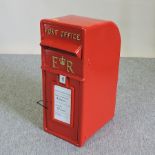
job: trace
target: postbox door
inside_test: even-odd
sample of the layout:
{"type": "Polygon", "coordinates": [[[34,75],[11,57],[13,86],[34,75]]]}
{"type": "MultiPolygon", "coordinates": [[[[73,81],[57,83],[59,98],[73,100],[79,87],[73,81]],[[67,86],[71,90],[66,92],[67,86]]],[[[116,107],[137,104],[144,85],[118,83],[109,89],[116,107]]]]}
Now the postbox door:
{"type": "Polygon", "coordinates": [[[61,83],[60,82],[60,75],[54,73],[46,72],[46,99],[47,109],[46,114],[47,120],[46,124],[47,128],[57,135],[63,137],[67,138],[70,140],[77,141],[78,139],[78,106],[79,94],[80,82],[76,80],[66,77],[66,83],[65,85],[61,83]]]}

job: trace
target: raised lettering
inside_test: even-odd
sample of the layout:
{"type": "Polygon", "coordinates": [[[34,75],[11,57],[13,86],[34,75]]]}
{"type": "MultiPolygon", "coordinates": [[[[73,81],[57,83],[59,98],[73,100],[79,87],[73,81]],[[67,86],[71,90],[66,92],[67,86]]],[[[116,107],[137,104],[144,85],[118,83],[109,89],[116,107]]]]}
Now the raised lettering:
{"type": "Polygon", "coordinates": [[[74,64],[70,61],[67,61],[67,71],[70,72],[74,73],[72,68],[72,64],[74,64]]]}
{"type": "Polygon", "coordinates": [[[58,58],[59,57],[52,56],[52,67],[54,68],[58,68],[56,66],[58,58]]]}

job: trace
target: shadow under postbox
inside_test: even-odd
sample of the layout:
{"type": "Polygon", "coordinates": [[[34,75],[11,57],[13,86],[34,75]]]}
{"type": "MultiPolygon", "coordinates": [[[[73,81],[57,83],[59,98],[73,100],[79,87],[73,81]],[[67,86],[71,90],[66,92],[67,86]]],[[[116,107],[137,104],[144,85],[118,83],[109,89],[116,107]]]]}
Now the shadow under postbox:
{"type": "Polygon", "coordinates": [[[118,70],[120,46],[120,38],[118,30],[114,24],[110,22],[94,20],[92,19],[76,16],[67,16],[55,19],[45,19],[41,21],[41,37],[42,59],[43,99],[43,105],[48,108],[44,108],[44,129],[48,132],[79,146],[83,145],[86,140],[103,125],[113,117],[114,113],[118,70]],[[100,45],[100,40],[94,38],[97,33],[99,39],[103,38],[104,44],[100,45]],[[109,52],[113,53],[112,60],[109,54],[105,54],[109,52]],[[102,85],[103,92],[102,92],[100,85],[102,85]],[[101,57],[105,57],[101,62],[101,57]],[[109,34],[112,40],[110,42],[109,34]],[[114,62],[110,63],[110,59],[114,62]],[[107,95],[110,95],[108,100],[107,95]],[[110,46],[115,46],[112,48],[108,46],[110,46]],[[110,27],[107,27],[108,23],[110,27]],[[106,87],[107,91],[104,91],[106,87]],[[112,32],[109,31],[111,28],[112,32]]]}

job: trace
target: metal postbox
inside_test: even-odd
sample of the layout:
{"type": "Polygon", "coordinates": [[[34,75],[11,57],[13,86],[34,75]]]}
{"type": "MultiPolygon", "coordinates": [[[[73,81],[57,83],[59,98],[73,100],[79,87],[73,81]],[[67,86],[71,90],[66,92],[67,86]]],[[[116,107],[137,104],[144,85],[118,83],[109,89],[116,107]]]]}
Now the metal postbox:
{"type": "Polygon", "coordinates": [[[43,102],[44,106],[43,113],[44,130],[49,133],[68,141],[78,146],[82,146],[89,137],[91,136],[114,116],[116,96],[116,92],[118,77],[118,71],[120,55],[120,34],[118,28],[113,22],[109,21],[100,20],[84,17],[71,15],[52,19],[45,19],[41,20],[41,46],[42,56],[43,102]]]}

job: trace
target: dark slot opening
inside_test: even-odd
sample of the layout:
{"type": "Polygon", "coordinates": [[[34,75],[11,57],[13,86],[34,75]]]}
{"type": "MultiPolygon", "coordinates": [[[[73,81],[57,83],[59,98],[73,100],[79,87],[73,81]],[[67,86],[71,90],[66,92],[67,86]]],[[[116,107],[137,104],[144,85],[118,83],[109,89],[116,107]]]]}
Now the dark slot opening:
{"type": "Polygon", "coordinates": [[[72,53],[69,51],[63,50],[56,48],[45,46],[44,47],[45,49],[52,50],[56,52],[58,52],[64,54],[69,54],[69,55],[77,57],[77,55],[73,53],[72,53]]]}

